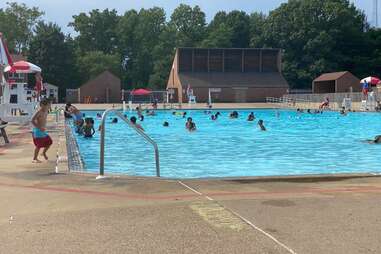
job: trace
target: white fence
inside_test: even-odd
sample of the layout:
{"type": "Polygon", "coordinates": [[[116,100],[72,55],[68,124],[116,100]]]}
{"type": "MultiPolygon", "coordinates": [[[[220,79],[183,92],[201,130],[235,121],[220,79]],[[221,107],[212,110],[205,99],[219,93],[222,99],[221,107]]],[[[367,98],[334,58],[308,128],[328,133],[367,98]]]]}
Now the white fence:
{"type": "Polygon", "coordinates": [[[0,104],[0,117],[2,120],[10,122],[25,123],[30,121],[32,117],[35,112],[37,106],[37,102],[33,103],[21,104],[0,104]]]}
{"type": "MultiPolygon", "coordinates": [[[[326,99],[327,98],[328,98],[330,102],[343,103],[341,102],[345,99],[343,98],[349,98],[354,102],[360,102],[365,99],[363,94],[361,93],[330,93],[326,94],[292,94],[284,95],[283,97],[288,99],[295,100],[302,100],[307,101],[313,103],[320,103],[326,99]]],[[[375,92],[375,96],[377,99],[377,95],[375,92]]]]}
{"type": "Polygon", "coordinates": [[[354,104],[358,106],[357,110],[362,110],[366,111],[369,110],[373,111],[375,108],[380,97],[376,91],[369,94],[367,99],[362,93],[340,93],[318,94],[287,94],[280,98],[267,97],[266,102],[276,104],[280,107],[298,108],[307,109],[313,109],[318,108],[320,104],[328,98],[330,103],[329,104],[329,108],[333,110],[341,109],[345,100],[347,102],[349,101],[354,104]]]}

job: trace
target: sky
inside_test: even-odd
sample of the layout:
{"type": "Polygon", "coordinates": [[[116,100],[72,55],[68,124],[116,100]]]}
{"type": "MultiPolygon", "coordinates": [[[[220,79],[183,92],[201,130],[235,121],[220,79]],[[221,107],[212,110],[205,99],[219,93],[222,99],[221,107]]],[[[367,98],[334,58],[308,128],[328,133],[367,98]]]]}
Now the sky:
{"type": "MultiPolygon", "coordinates": [[[[56,23],[61,26],[62,30],[66,33],[71,33],[73,30],[66,25],[72,21],[72,16],[84,12],[88,12],[93,9],[98,9],[102,10],[106,8],[117,10],[119,14],[123,14],[127,10],[132,9],[149,8],[155,6],[164,8],[168,17],[179,4],[184,3],[193,6],[198,4],[206,14],[208,22],[212,19],[216,12],[223,10],[226,11],[236,10],[236,9],[245,11],[249,13],[254,12],[260,12],[267,13],[277,7],[282,3],[287,2],[287,0],[189,0],[185,1],[167,0],[8,0],[11,2],[25,3],[29,7],[34,6],[38,7],[45,12],[44,20],[50,21],[56,23]]],[[[359,8],[365,11],[369,22],[373,24],[372,16],[373,4],[373,0],[350,0],[359,8]]],[[[0,9],[6,6],[6,0],[0,0],[0,9]]],[[[378,12],[381,14],[381,10],[378,12]]]]}

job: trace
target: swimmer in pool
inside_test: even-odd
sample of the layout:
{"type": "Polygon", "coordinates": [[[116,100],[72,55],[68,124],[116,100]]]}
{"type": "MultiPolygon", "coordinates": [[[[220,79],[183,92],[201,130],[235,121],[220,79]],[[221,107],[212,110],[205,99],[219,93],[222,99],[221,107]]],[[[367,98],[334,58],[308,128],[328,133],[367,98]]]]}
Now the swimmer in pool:
{"type": "Polygon", "coordinates": [[[373,140],[366,140],[367,143],[372,144],[380,144],[381,142],[381,135],[376,136],[373,140]]]}
{"type": "Polygon", "coordinates": [[[341,111],[340,109],[340,114],[344,116],[348,114],[347,113],[345,109],[345,107],[342,107],[341,111]]]}
{"type": "Polygon", "coordinates": [[[264,125],[264,121],[263,120],[259,120],[258,123],[259,128],[260,126],[261,131],[266,131],[266,129],[264,125]]]}
{"type": "Polygon", "coordinates": [[[237,111],[232,111],[234,112],[230,113],[230,118],[233,119],[237,119],[238,117],[239,116],[237,111]]]}
{"type": "Polygon", "coordinates": [[[253,112],[251,112],[248,117],[247,121],[254,121],[255,120],[255,116],[253,112]]]}
{"type": "Polygon", "coordinates": [[[111,123],[118,123],[118,119],[117,118],[113,118],[111,123]]]}
{"type": "Polygon", "coordinates": [[[137,122],[137,118],[134,116],[130,118],[130,122],[137,128],[143,131],[144,131],[144,130],[140,124],[136,123],[137,122]]]}
{"type": "Polygon", "coordinates": [[[186,129],[190,131],[191,132],[196,130],[196,124],[194,123],[192,118],[190,116],[187,120],[186,125],[186,129]]]}
{"type": "Polygon", "coordinates": [[[85,138],[92,138],[95,133],[94,124],[94,119],[92,118],[86,118],[85,121],[85,123],[83,127],[83,134],[85,138]]]}
{"type": "Polygon", "coordinates": [[[146,115],[149,116],[155,116],[155,112],[153,109],[152,111],[146,110],[146,115]]]}
{"type": "Polygon", "coordinates": [[[166,120],[163,124],[164,127],[169,127],[169,124],[166,120]]]}

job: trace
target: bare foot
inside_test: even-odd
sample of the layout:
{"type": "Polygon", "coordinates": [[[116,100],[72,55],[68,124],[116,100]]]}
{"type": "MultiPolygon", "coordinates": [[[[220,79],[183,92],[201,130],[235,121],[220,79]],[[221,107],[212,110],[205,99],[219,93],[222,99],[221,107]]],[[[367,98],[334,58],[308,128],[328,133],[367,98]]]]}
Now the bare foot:
{"type": "Polygon", "coordinates": [[[48,156],[44,153],[41,155],[46,159],[44,160],[48,160],[48,156]]]}
{"type": "Polygon", "coordinates": [[[37,159],[35,159],[31,161],[33,162],[31,163],[43,163],[39,160],[37,159]]]}

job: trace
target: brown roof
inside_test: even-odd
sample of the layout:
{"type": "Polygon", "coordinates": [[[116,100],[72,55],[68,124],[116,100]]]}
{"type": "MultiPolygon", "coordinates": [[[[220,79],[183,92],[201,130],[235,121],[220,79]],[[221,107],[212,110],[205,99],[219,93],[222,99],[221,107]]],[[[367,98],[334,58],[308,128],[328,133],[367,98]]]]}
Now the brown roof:
{"type": "Polygon", "coordinates": [[[95,87],[104,85],[107,83],[120,83],[120,78],[116,76],[112,73],[109,71],[107,70],[103,72],[96,77],[88,81],[80,86],[81,88],[89,86],[93,86],[95,87]]]}
{"type": "Polygon", "coordinates": [[[336,80],[340,78],[346,74],[350,72],[346,71],[342,71],[344,72],[339,72],[327,73],[323,74],[314,80],[314,82],[327,81],[331,81],[336,80]]]}
{"type": "Polygon", "coordinates": [[[179,73],[179,77],[183,86],[187,86],[189,84],[193,87],[197,88],[208,87],[214,87],[218,88],[225,87],[244,87],[265,88],[270,87],[289,88],[288,83],[280,73],[276,73],[271,73],[179,73]]]}

